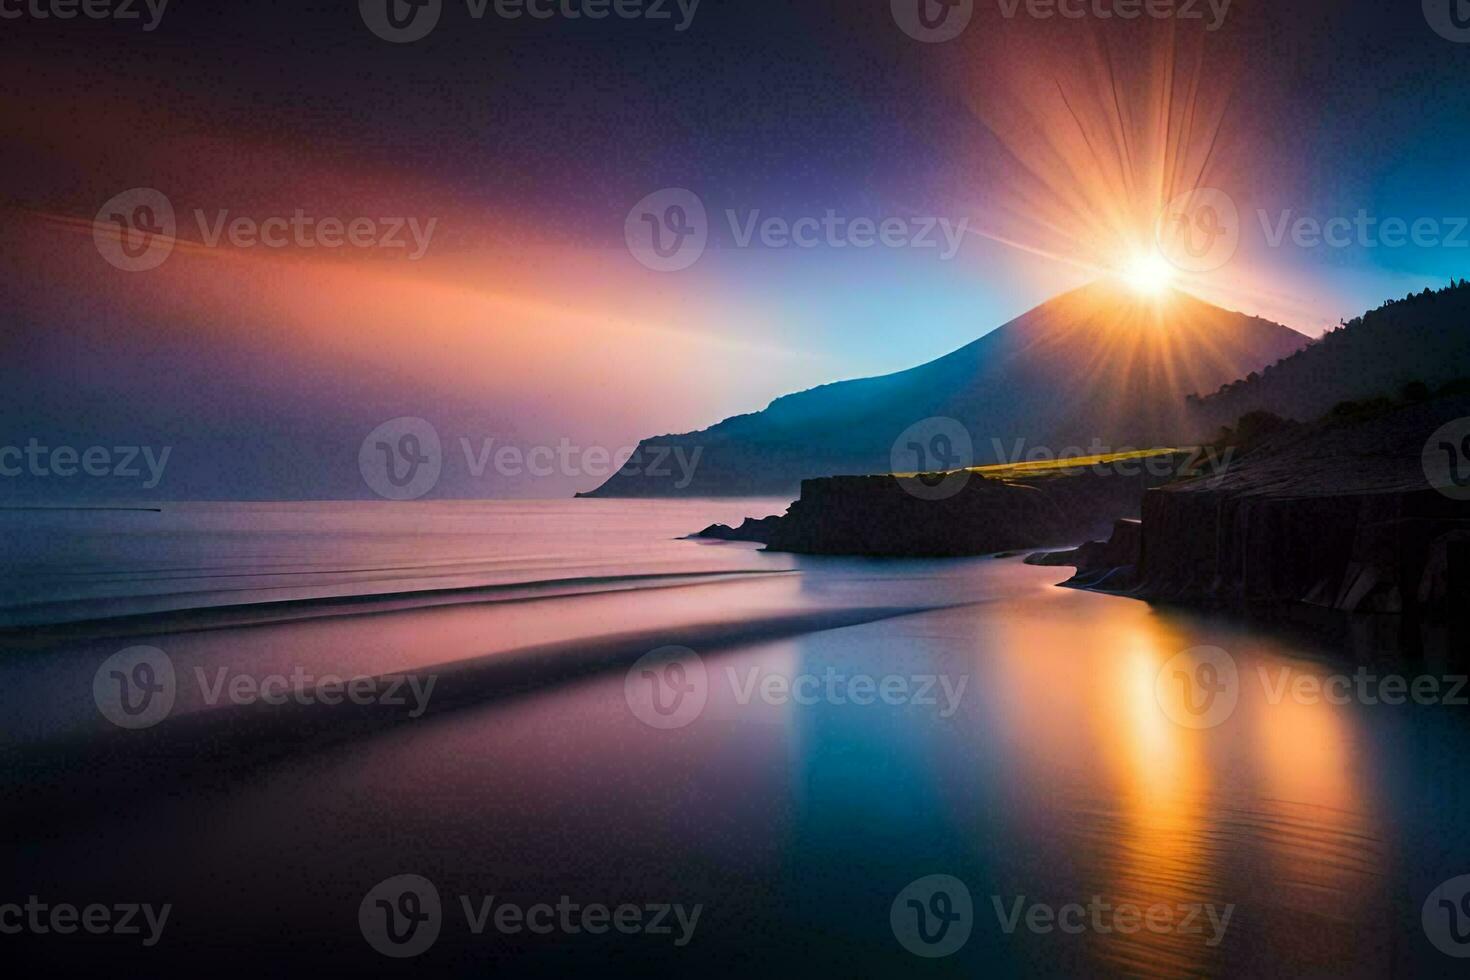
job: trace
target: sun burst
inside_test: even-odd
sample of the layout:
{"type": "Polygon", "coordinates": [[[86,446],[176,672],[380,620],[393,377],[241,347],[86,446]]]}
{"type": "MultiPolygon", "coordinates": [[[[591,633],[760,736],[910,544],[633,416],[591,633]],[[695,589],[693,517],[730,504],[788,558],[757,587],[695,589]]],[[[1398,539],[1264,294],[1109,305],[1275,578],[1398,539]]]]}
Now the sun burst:
{"type": "Polygon", "coordinates": [[[1175,277],[1175,270],[1172,264],[1157,251],[1140,255],[1134,258],[1123,271],[1122,278],[1136,292],[1147,297],[1160,297],[1170,289],[1175,277]]]}

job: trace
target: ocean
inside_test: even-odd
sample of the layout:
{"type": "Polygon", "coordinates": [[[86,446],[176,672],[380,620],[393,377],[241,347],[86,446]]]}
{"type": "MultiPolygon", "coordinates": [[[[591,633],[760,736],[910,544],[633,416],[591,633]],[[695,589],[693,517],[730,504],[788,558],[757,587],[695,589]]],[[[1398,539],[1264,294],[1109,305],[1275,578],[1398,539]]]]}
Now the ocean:
{"type": "Polygon", "coordinates": [[[781,512],[785,500],[575,501],[541,502],[163,504],[153,511],[9,511],[0,515],[6,569],[0,583],[5,901],[170,908],[152,943],[83,934],[64,946],[6,935],[16,963],[44,953],[49,969],[260,974],[276,964],[371,976],[415,967],[468,976],[569,974],[902,976],[1437,975],[1451,962],[1434,948],[1435,887],[1470,870],[1470,838],[1445,833],[1470,818],[1470,742],[1457,641],[1405,660],[1386,625],[1363,622],[1333,633],[1056,587],[1071,569],[1028,566],[1017,556],[943,560],[874,560],[765,554],[752,544],[680,540],[707,524],[781,512]]]}

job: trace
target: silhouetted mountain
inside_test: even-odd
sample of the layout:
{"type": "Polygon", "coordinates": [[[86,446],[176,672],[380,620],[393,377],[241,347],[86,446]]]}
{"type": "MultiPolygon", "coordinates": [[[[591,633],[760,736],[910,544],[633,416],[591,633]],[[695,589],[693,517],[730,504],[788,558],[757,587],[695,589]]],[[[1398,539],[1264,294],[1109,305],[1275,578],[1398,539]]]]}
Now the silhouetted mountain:
{"type": "Polygon", "coordinates": [[[837,474],[869,474],[1017,461],[1035,450],[1056,456],[1170,444],[1188,433],[1187,394],[1215,389],[1299,348],[1307,338],[1281,325],[1221,309],[1179,292],[1146,298],[1117,283],[1105,280],[1059,296],[941,359],[896,374],[831,384],[776,399],[762,412],[734,417],[699,432],[645,439],[628,467],[587,496],[716,496],[796,493],[802,479],[837,474]],[[895,442],[912,426],[932,418],[951,419],[968,431],[974,454],[963,459],[953,423],[930,423],[905,436],[895,457],[895,442]],[[691,478],[667,461],[673,447],[700,454],[691,478]],[[937,450],[925,459],[906,450],[910,440],[937,450]]]}
{"type": "Polygon", "coordinates": [[[1298,352],[1246,378],[1227,385],[1203,398],[1190,398],[1198,433],[1212,432],[1252,412],[1265,411],[1299,421],[1317,420],[1342,402],[1429,391],[1451,381],[1470,376],[1470,282],[1462,280],[1439,292],[1425,291],[1385,305],[1335,329],[1298,352]]]}

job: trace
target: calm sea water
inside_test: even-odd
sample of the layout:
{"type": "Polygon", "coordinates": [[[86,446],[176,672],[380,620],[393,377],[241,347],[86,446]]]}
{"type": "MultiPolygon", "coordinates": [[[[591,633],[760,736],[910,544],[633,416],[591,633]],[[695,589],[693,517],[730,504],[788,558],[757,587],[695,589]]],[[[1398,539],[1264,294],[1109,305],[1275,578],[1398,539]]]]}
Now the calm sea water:
{"type": "Polygon", "coordinates": [[[774,567],[772,563],[734,551],[702,551],[676,540],[715,521],[737,523],[750,512],[782,513],[787,500],[668,502],[578,500],[552,501],[393,503],[386,502],[186,503],[160,505],[160,511],[94,510],[0,510],[0,627],[160,611],[325,597],[520,584],[551,591],[576,587],[576,579],[774,567]]]}
{"type": "Polygon", "coordinates": [[[117,936],[26,936],[16,955],[60,968],[356,973],[735,975],[806,972],[843,976],[1453,976],[1463,964],[1435,946],[1425,901],[1440,883],[1470,872],[1470,733],[1465,706],[1311,698],[1312,684],[1338,677],[1434,676],[1444,701],[1465,664],[1442,653],[1404,661],[1371,625],[1325,639],[1234,619],[1056,588],[1067,569],[1028,567],[1015,558],[885,562],[765,555],[752,546],[676,540],[707,523],[781,511],[780,501],[183,505],[158,514],[6,514],[4,601],[6,655],[4,901],[172,904],[158,944],[117,936]],[[407,720],[313,706],[262,734],[236,706],[208,697],[214,677],[290,675],[417,673],[438,676],[449,703],[407,720]],[[163,651],[178,678],[174,708],[156,727],[126,731],[105,718],[93,684],[108,657],[136,644],[163,651]],[[488,906],[699,906],[688,934],[604,929],[475,929],[488,906]],[[423,908],[365,901],[382,881],[417,874],[439,895],[438,935],[413,959],[381,956],[365,933],[376,917],[423,908]],[[677,665],[631,661],[666,645],[689,649],[677,665]],[[1202,701],[1184,680],[1221,690],[1202,701]],[[311,739],[289,737],[309,717],[311,739]]]}

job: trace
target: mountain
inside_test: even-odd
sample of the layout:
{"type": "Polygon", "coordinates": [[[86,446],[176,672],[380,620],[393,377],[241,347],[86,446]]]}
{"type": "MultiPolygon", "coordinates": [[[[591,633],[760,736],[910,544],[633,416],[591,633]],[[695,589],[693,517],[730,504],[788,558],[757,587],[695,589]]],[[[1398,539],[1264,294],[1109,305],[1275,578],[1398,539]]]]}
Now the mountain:
{"type": "Polygon", "coordinates": [[[644,439],[629,465],[586,497],[794,495],[805,477],[947,468],[1055,456],[1077,450],[1097,452],[1168,444],[1187,436],[1186,395],[1216,389],[1298,349],[1307,338],[1279,324],[1221,309],[1177,291],[1150,298],[1109,279],[1063,294],[942,358],[896,374],[829,384],[776,399],[763,411],[731,418],[702,431],[644,439]],[[673,459],[698,460],[692,467],[673,466],[673,459]]]}
{"type": "Polygon", "coordinates": [[[1427,290],[1386,304],[1329,332],[1305,348],[1253,375],[1192,403],[1201,430],[1230,425],[1250,412],[1263,411],[1304,422],[1320,418],[1341,402],[1400,395],[1405,387],[1419,381],[1427,390],[1470,377],[1470,282],[1463,280],[1437,292],[1427,290]]]}

